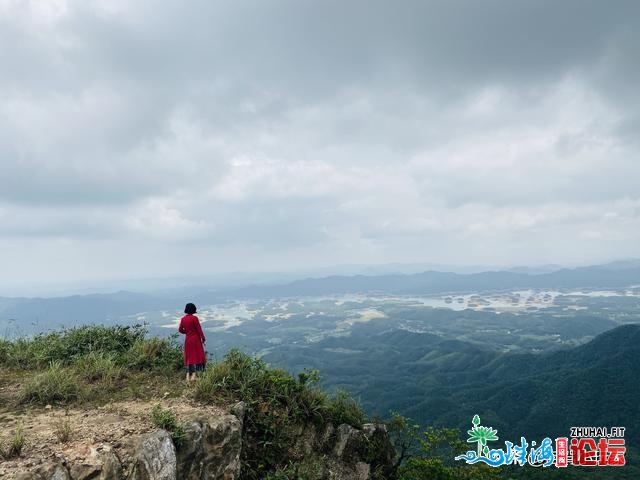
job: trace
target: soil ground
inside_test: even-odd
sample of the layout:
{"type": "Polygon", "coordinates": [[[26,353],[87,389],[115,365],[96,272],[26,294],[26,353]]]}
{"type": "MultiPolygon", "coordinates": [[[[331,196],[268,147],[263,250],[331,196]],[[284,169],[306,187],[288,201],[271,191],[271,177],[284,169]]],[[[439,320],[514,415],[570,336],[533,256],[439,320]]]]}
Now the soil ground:
{"type": "Polygon", "coordinates": [[[133,447],[141,435],[156,429],[151,420],[151,410],[158,404],[172,412],[178,421],[184,421],[197,415],[216,416],[229,412],[225,406],[205,406],[192,400],[189,388],[185,386],[183,378],[176,376],[176,384],[161,382],[138,386],[141,398],[121,400],[99,404],[72,405],[68,407],[52,405],[40,406],[20,405],[17,400],[25,377],[14,372],[0,371],[0,446],[4,447],[10,443],[18,426],[22,425],[25,440],[20,457],[8,459],[0,458],[0,479],[10,479],[19,473],[29,471],[46,461],[56,459],[65,461],[69,464],[80,463],[93,452],[112,447],[125,466],[132,462],[131,454],[133,447]]]}

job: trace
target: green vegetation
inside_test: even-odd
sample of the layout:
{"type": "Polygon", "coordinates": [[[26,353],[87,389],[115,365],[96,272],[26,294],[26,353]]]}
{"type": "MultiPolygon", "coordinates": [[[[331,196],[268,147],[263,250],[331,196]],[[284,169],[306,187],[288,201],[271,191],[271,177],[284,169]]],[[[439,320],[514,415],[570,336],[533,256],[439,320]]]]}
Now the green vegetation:
{"type": "Polygon", "coordinates": [[[252,472],[248,478],[263,478],[270,472],[281,472],[275,478],[290,478],[284,475],[314,467],[308,464],[308,459],[298,458],[291,452],[291,448],[300,432],[300,428],[310,424],[321,426],[328,423],[336,425],[346,423],[358,428],[365,422],[365,416],[357,401],[342,392],[333,397],[328,396],[318,388],[319,376],[317,371],[305,372],[295,377],[283,370],[270,368],[261,360],[253,358],[236,349],[228,352],[222,361],[210,366],[196,385],[195,398],[204,402],[242,400],[246,405],[245,428],[248,441],[243,453],[247,472],[252,472]]]}
{"type": "Polygon", "coordinates": [[[124,368],[117,364],[115,354],[93,351],[83,356],[78,358],[75,364],[75,369],[79,376],[87,382],[92,383],[97,382],[105,386],[112,387],[116,385],[118,381],[122,379],[125,373],[124,368]]]}
{"type": "Polygon", "coordinates": [[[70,421],[66,418],[59,418],[54,424],[54,433],[59,443],[67,443],[70,439],[72,434],[72,430],[70,421]]]}
{"type": "Polygon", "coordinates": [[[502,478],[502,471],[482,464],[468,465],[454,461],[455,456],[466,452],[470,447],[461,440],[459,430],[450,428],[442,428],[428,427],[422,432],[418,424],[412,424],[410,420],[394,412],[387,426],[397,454],[395,468],[393,473],[395,480],[418,480],[427,479],[450,480],[496,480],[502,478]]]}
{"type": "MultiPolygon", "coordinates": [[[[6,369],[24,374],[24,382],[15,403],[24,405],[71,404],[106,401],[143,396],[144,382],[155,384],[157,394],[172,386],[184,394],[185,384],[181,373],[182,357],[180,348],[170,339],[146,338],[143,327],[116,327],[87,326],[25,339],[0,342],[0,364],[6,369]],[[167,381],[158,388],[158,379],[167,381]]],[[[246,479],[276,478],[305,478],[321,466],[321,459],[308,458],[296,450],[295,443],[305,428],[324,428],[328,424],[339,425],[345,423],[359,428],[367,420],[358,402],[342,390],[330,396],[319,388],[319,375],[317,371],[305,371],[295,377],[284,370],[271,368],[264,362],[235,349],[228,352],[222,361],[210,364],[189,394],[199,401],[210,403],[244,402],[246,443],[243,450],[246,479]]],[[[156,405],[151,413],[151,420],[158,427],[168,431],[178,448],[185,441],[185,431],[171,411],[156,405]]],[[[68,421],[60,419],[55,423],[54,434],[61,443],[68,441],[72,432],[68,421]]],[[[19,448],[6,449],[6,455],[18,455],[19,448]]]]}
{"type": "Polygon", "coordinates": [[[223,360],[210,366],[200,378],[195,388],[195,398],[201,401],[210,402],[222,399],[234,399],[244,401],[250,411],[260,410],[269,407],[276,409],[283,409],[283,414],[294,421],[305,421],[309,420],[322,424],[330,421],[336,425],[346,423],[357,428],[361,427],[365,420],[365,416],[356,400],[352,398],[345,392],[339,392],[333,397],[329,397],[318,388],[319,375],[317,371],[301,373],[297,379],[284,370],[269,368],[264,361],[250,356],[235,348],[226,354],[223,360]]]}
{"type": "MultiPolygon", "coordinates": [[[[332,384],[368,396],[367,406],[382,405],[381,412],[390,405],[401,404],[403,413],[418,410],[423,416],[414,424],[396,414],[388,424],[397,452],[394,472],[379,472],[378,477],[390,480],[448,479],[491,480],[499,478],[527,479],[564,474],[566,478],[621,478],[638,470],[631,462],[623,469],[607,468],[587,471],[579,468],[560,470],[504,467],[496,469],[483,465],[467,465],[453,460],[456,455],[477,448],[483,450],[488,441],[496,441],[494,427],[500,431],[501,438],[516,440],[522,435],[539,442],[543,437],[568,436],[563,424],[627,426],[628,459],[636,452],[638,392],[634,385],[640,366],[640,328],[632,325],[620,327],[581,347],[543,355],[505,354],[433,335],[387,329],[385,322],[374,320],[354,328],[349,338],[326,338],[309,347],[281,346],[282,359],[290,355],[299,363],[327,367],[332,384]],[[475,417],[469,439],[479,445],[465,444],[458,430],[447,428],[473,417],[478,412],[486,428],[475,417]]],[[[331,395],[321,389],[318,370],[306,370],[296,376],[233,348],[220,361],[209,364],[192,390],[187,391],[182,377],[182,352],[173,339],[147,338],[144,327],[108,327],[90,326],[13,341],[0,341],[0,364],[2,376],[22,385],[12,404],[7,397],[0,398],[0,405],[64,405],[163,395],[166,390],[188,395],[203,403],[230,404],[241,400],[245,405],[243,464],[246,479],[302,479],[312,477],[322,468],[322,458],[304,454],[299,447],[300,439],[312,430],[319,433],[329,425],[345,424],[361,428],[367,418],[358,400],[339,388],[331,395]]],[[[172,412],[157,405],[150,414],[154,424],[170,432],[177,447],[184,441],[185,431],[172,412]]],[[[5,458],[20,456],[25,436],[20,424],[11,438],[0,441],[0,455],[5,458]]],[[[71,435],[70,423],[60,418],[53,433],[60,442],[67,442],[71,435]]],[[[360,455],[372,462],[375,473],[380,446],[372,443],[360,455]]]]}
{"type": "Polygon", "coordinates": [[[21,404],[69,404],[81,402],[111,400],[128,396],[137,397],[144,396],[143,383],[151,384],[158,388],[168,381],[175,384],[182,362],[182,351],[173,338],[146,338],[146,328],[138,325],[133,327],[121,326],[108,327],[100,326],[84,326],[12,341],[0,340],[0,366],[16,371],[26,372],[26,377],[19,399],[21,404]]]}
{"type": "Polygon", "coordinates": [[[186,433],[183,425],[179,423],[172,412],[168,409],[164,409],[157,403],[152,410],[151,415],[151,419],[154,425],[169,432],[175,445],[178,449],[182,447],[186,438],[186,433]]]}
{"type": "Polygon", "coordinates": [[[4,442],[0,442],[0,457],[1,457],[7,460],[16,457],[20,456],[25,442],[24,429],[22,423],[18,423],[13,436],[7,446],[4,442]]]}
{"type": "Polygon", "coordinates": [[[468,431],[468,420],[478,413],[485,424],[498,430],[502,438],[516,440],[523,436],[539,441],[548,436],[552,438],[567,436],[572,425],[622,425],[627,427],[626,442],[640,448],[640,418],[637,414],[640,397],[637,381],[640,370],[640,326],[625,325],[604,333],[585,345],[560,351],[535,354],[518,354],[497,352],[465,342],[431,334],[389,329],[385,319],[354,326],[349,337],[332,337],[307,345],[282,344],[264,357],[266,361],[279,365],[287,365],[292,371],[304,364],[323,371],[324,385],[330,388],[345,388],[361,398],[365,412],[371,415],[385,416],[388,411],[397,411],[413,419],[421,426],[454,427],[468,431]]]}
{"type": "Polygon", "coordinates": [[[37,403],[43,405],[55,403],[66,404],[82,399],[86,390],[85,385],[80,382],[75,370],[69,367],[63,367],[59,361],[53,361],[45,371],[37,374],[29,379],[24,386],[20,397],[21,403],[37,403]]]}

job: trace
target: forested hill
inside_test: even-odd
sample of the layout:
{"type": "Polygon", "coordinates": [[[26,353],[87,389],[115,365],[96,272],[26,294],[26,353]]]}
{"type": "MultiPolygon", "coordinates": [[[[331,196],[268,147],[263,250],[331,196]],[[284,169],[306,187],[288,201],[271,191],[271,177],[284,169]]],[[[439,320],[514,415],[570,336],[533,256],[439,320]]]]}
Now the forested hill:
{"type": "Polygon", "coordinates": [[[521,435],[539,440],[545,437],[567,436],[571,426],[622,426],[627,428],[627,442],[639,447],[640,440],[640,325],[621,326],[600,335],[587,344],[567,350],[546,354],[513,354],[490,351],[466,342],[442,338],[435,335],[398,330],[390,331],[382,329],[374,333],[375,327],[370,323],[367,328],[354,328],[350,337],[325,339],[314,346],[305,348],[296,345],[282,346],[266,358],[277,363],[280,358],[299,359],[301,363],[313,364],[319,367],[327,383],[346,388],[360,395],[366,408],[381,415],[391,410],[400,411],[423,424],[457,426],[466,431],[473,414],[479,414],[484,424],[497,428],[503,439],[519,439],[521,435]]]}
{"type": "Polygon", "coordinates": [[[233,296],[251,298],[275,298],[285,296],[306,296],[366,292],[377,292],[391,294],[430,294],[456,292],[475,292],[532,288],[557,289],[590,288],[619,288],[634,285],[640,285],[640,266],[624,269],[609,269],[604,266],[595,266],[572,269],[564,269],[554,272],[535,275],[505,271],[493,271],[470,274],[461,274],[432,271],[407,275],[389,275],[367,276],[362,275],[348,276],[331,276],[323,278],[313,278],[295,281],[284,285],[246,287],[230,292],[233,296]]]}

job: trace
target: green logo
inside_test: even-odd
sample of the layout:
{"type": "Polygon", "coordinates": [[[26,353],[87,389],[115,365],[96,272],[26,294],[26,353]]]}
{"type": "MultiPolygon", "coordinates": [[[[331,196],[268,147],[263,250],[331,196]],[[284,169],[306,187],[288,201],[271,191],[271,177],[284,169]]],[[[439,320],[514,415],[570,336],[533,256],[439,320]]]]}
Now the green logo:
{"type": "Polygon", "coordinates": [[[480,426],[480,417],[476,414],[473,418],[473,428],[467,432],[471,437],[466,441],[469,443],[477,442],[477,452],[478,456],[489,454],[489,449],[487,445],[487,441],[493,441],[498,440],[497,434],[497,430],[489,427],[480,426]]]}

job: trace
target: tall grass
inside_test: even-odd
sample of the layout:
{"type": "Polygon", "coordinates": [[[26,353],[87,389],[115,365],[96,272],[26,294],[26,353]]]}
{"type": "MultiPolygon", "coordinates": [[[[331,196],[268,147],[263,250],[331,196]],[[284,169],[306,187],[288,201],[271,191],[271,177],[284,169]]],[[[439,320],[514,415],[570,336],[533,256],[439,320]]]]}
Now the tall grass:
{"type": "Polygon", "coordinates": [[[63,403],[69,403],[77,400],[81,397],[82,391],[82,386],[74,370],[67,367],[63,367],[60,362],[52,362],[48,369],[30,378],[23,387],[20,399],[22,403],[36,403],[40,404],[63,403]]]}
{"type": "Polygon", "coordinates": [[[20,399],[21,403],[55,403],[66,404],[82,400],[105,398],[118,392],[122,382],[147,370],[165,374],[175,374],[182,365],[182,350],[174,339],[146,338],[146,330],[142,325],[110,327],[91,325],[38,335],[32,338],[22,338],[14,341],[0,340],[0,366],[22,370],[38,372],[25,382],[20,399]]]}
{"type": "Polygon", "coordinates": [[[7,460],[21,455],[25,442],[24,428],[22,423],[20,421],[17,426],[11,439],[8,444],[3,443],[5,442],[0,442],[0,457],[1,457],[7,460]]]}
{"type": "Polygon", "coordinates": [[[99,383],[107,387],[113,387],[124,375],[124,370],[122,366],[118,365],[114,354],[99,352],[94,351],[77,359],[74,365],[76,371],[80,377],[90,383],[99,383]]]}
{"type": "Polygon", "coordinates": [[[12,342],[5,341],[4,354],[0,356],[0,361],[6,365],[20,368],[37,369],[45,367],[54,361],[67,365],[74,363],[84,356],[93,352],[111,354],[116,358],[120,359],[130,350],[135,343],[144,339],[146,334],[146,329],[142,325],[130,326],[116,326],[108,327],[96,325],[67,329],[57,332],[38,335],[32,338],[21,338],[12,342]]]}

